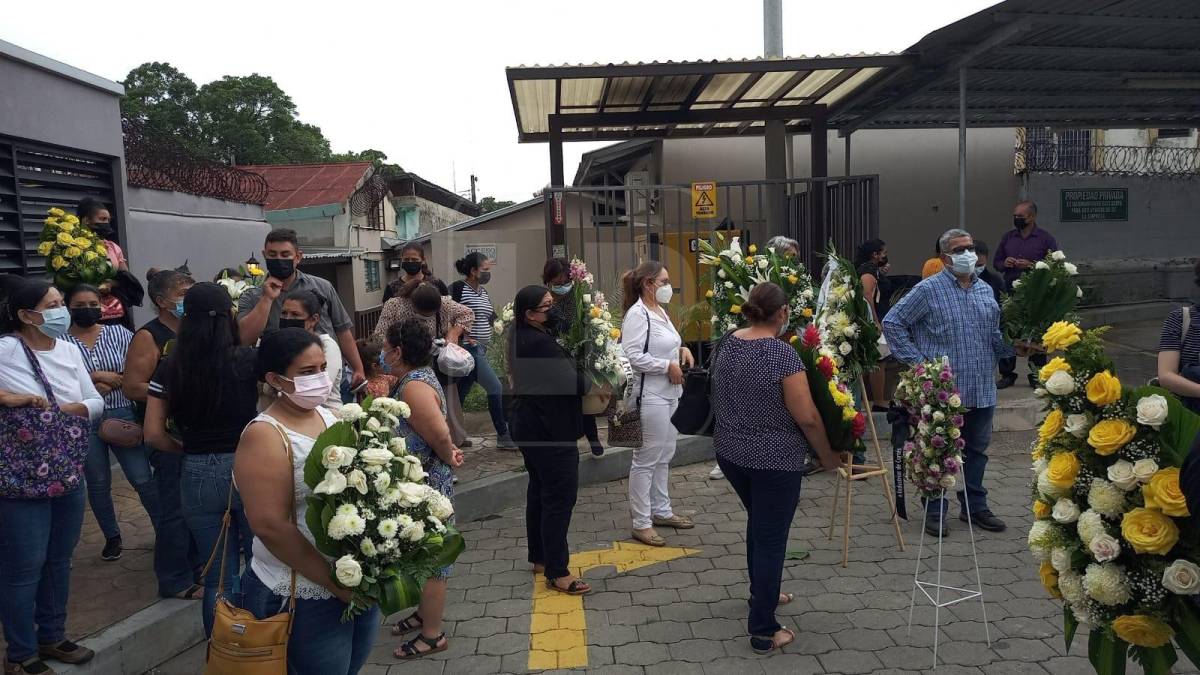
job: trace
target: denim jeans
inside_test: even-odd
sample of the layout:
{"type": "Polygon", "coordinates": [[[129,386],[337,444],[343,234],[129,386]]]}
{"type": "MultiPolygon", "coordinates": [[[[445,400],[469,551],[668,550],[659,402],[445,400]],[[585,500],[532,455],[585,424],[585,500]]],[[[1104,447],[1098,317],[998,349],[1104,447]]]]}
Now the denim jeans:
{"type": "Polygon", "coordinates": [[[154,476],[158,496],[159,510],[154,555],[154,567],[160,597],[169,598],[183,592],[191,586],[195,578],[195,570],[202,562],[192,536],[183,518],[180,487],[184,455],[159,451],[152,451],[149,460],[154,469],[154,476]]]}
{"type": "MultiPolygon", "coordinates": [[[[965,513],[968,506],[971,514],[977,514],[990,510],[987,501],[988,490],[982,485],[988,459],[987,450],[991,438],[994,407],[970,409],[966,414],[961,436],[965,440],[963,475],[965,490],[959,490],[957,494],[960,507],[965,513]]],[[[927,519],[936,520],[946,507],[947,499],[938,499],[928,505],[927,519]]]]}
{"type": "Polygon", "coordinates": [[[478,383],[487,392],[488,407],[493,425],[498,435],[508,435],[508,429],[504,414],[503,403],[503,388],[486,355],[487,347],[485,343],[463,345],[474,359],[475,366],[469,375],[458,379],[457,384],[460,405],[464,403],[474,383],[478,383]]]}
{"type": "Polygon", "coordinates": [[[0,499],[0,610],[9,661],[20,662],[36,656],[39,644],[56,644],[64,639],[72,555],[79,539],[83,520],[85,493],[82,488],[59,497],[40,499],[0,499]]]}
{"type": "MultiPolygon", "coordinates": [[[[181,500],[183,517],[203,558],[207,561],[217,543],[230,494],[234,452],[213,454],[193,454],[184,456],[181,483],[181,500]]],[[[239,497],[235,490],[232,501],[232,516],[224,549],[224,587],[231,596],[236,592],[235,580],[240,574],[239,556],[248,566],[251,558],[252,534],[239,497]]],[[[219,552],[204,579],[203,617],[206,636],[211,634],[213,616],[222,566],[219,552]]]]}
{"type": "MultiPolygon", "coordinates": [[[[359,672],[369,655],[379,630],[381,620],[379,607],[375,606],[346,623],[341,622],[341,615],[347,606],[337,598],[319,599],[297,598],[287,657],[289,673],[293,675],[353,675],[359,672]]],[[[242,578],[242,597],[241,608],[252,613],[256,618],[263,619],[285,610],[288,600],[286,596],[276,595],[260,581],[248,566],[242,578]]]]}
{"type": "Polygon", "coordinates": [[[100,438],[98,433],[101,421],[110,419],[137,421],[131,407],[106,409],[100,419],[93,426],[89,439],[89,449],[84,470],[87,487],[88,502],[102,532],[107,539],[121,536],[120,530],[111,495],[111,472],[110,451],[118,460],[127,479],[135,490],[152,524],[156,526],[160,515],[158,490],[152,474],[148,452],[145,446],[125,447],[111,446],[100,438]]]}
{"type": "Polygon", "coordinates": [[[718,456],[718,464],[743,504],[747,512],[746,553],[750,585],[750,606],[748,630],[751,637],[771,638],[781,627],[775,616],[780,594],[782,571],[791,524],[798,504],[803,472],[746,468],[728,461],[718,456]]]}

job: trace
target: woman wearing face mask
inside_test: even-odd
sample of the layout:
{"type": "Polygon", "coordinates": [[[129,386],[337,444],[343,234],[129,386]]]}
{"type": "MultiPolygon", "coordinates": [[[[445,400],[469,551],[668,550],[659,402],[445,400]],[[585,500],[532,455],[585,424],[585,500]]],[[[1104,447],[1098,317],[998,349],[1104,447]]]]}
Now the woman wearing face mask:
{"type": "Polygon", "coordinates": [[[682,394],[683,369],[694,366],[694,359],[663,307],[674,295],[667,270],[659,261],[647,261],[622,276],[624,315],[621,344],[634,372],[630,395],[640,408],[643,428],[643,446],[634,450],[629,481],[629,496],[634,538],[647,545],[662,546],[666,543],[653,526],[687,529],[695,527],[690,518],[674,514],[668,493],[670,462],[675,453],[677,432],[670,419],[682,394]]]}
{"type": "MultiPolygon", "coordinates": [[[[452,468],[463,464],[463,454],[452,441],[446,421],[446,397],[433,371],[429,366],[433,348],[432,335],[419,320],[411,318],[390,327],[381,360],[390,373],[399,379],[391,396],[408,404],[411,416],[398,422],[396,433],[406,439],[408,452],[421,459],[428,484],[449,499],[453,496],[452,468]]],[[[420,605],[414,613],[393,627],[393,635],[401,636],[418,631],[416,636],[401,645],[393,654],[400,659],[417,658],[446,650],[449,645],[441,627],[446,601],[446,582],[452,567],[438,569],[423,585],[420,605]]]]}
{"type": "Polygon", "coordinates": [[[449,295],[449,291],[443,282],[435,278],[431,272],[426,262],[424,250],[420,244],[409,242],[400,248],[401,272],[399,278],[391,282],[385,287],[383,299],[384,304],[400,293],[401,289],[411,281],[428,281],[437,286],[442,295],[449,295]]]}
{"type": "Polygon", "coordinates": [[[112,499],[110,453],[116,456],[126,477],[135,490],[152,523],[156,523],[159,515],[157,486],[154,482],[147,450],[142,443],[131,446],[114,445],[100,437],[100,425],[104,420],[113,419],[136,423],[131,401],[122,394],[122,375],[129,346],[133,336],[123,325],[100,325],[101,307],[100,292],[94,287],[82,283],[67,293],[66,300],[72,319],[72,325],[66,339],[79,348],[92,382],[104,399],[105,409],[101,419],[92,426],[85,469],[89,504],[106,541],[100,557],[106,561],[116,561],[122,556],[122,537],[112,499]]]}
{"type": "Polygon", "coordinates": [[[339,344],[331,337],[318,331],[322,303],[318,296],[310,291],[293,291],[286,296],[281,308],[279,324],[280,329],[290,327],[301,328],[317,335],[324,351],[326,363],[326,372],[331,382],[331,388],[323,404],[327,408],[336,412],[341,409],[342,403],[340,392],[343,367],[343,360],[339,344]]]}
{"type": "Polygon", "coordinates": [[[561,323],[551,295],[544,286],[528,286],[519,291],[514,301],[514,323],[507,347],[509,366],[514,388],[513,436],[520,449],[529,479],[526,510],[528,558],[535,574],[544,573],[549,590],[575,595],[590,593],[591,587],[570,572],[567,536],[573,509],[577,499],[579,455],[576,444],[582,433],[582,398],[590,387],[590,379],[585,377],[573,359],[559,345],[555,338],[561,323]]]}
{"type": "Polygon", "coordinates": [[[71,317],[59,291],[46,283],[7,275],[0,277],[0,415],[0,616],[7,645],[6,675],[45,673],[50,670],[40,659],[52,659],[67,663],[84,663],[94,652],[64,639],[72,555],[80,536],[84,507],[83,477],[78,470],[86,458],[89,422],[103,414],[104,402],[94,386],[78,349],[65,340],[71,317]]]}
{"type": "Polygon", "coordinates": [[[346,623],[339,619],[354,593],[338,584],[331,573],[331,559],[316,549],[313,536],[306,523],[307,497],[312,494],[304,479],[304,465],[319,435],[338,421],[322,404],[325,398],[319,389],[328,385],[324,352],[318,338],[311,332],[290,326],[264,336],[256,361],[256,374],[278,394],[273,404],[248,425],[238,442],[233,471],[245,514],[254,531],[252,560],[241,577],[242,608],[263,619],[273,615],[288,605],[294,572],[296,603],[287,656],[289,671],[300,675],[357,674],[371,651],[380,621],[379,608],[373,607],[346,623]]]}
{"type": "Polygon", "coordinates": [[[455,263],[456,268],[465,278],[451,284],[451,299],[473,310],[474,318],[464,344],[473,357],[475,366],[470,374],[456,381],[460,405],[464,403],[469,392],[476,381],[486,390],[489,411],[493,426],[497,434],[497,448],[511,450],[518,448],[510,438],[503,408],[503,388],[487,357],[487,349],[492,337],[492,325],[496,314],[488,292],[484,287],[491,279],[492,261],[480,252],[472,252],[455,263]]]}
{"type": "MultiPolygon", "coordinates": [[[[544,264],[543,273],[543,284],[550,290],[560,317],[576,317],[575,304],[574,285],[569,276],[569,263],[565,257],[549,258],[544,264]]],[[[604,447],[600,441],[595,416],[585,415],[583,419],[583,429],[593,455],[598,457],[603,455],[604,447]]],[[[568,331],[572,328],[568,325],[562,327],[563,333],[568,331]]]]}
{"type": "Polygon", "coordinates": [[[111,213],[104,204],[93,198],[88,197],[81,201],[76,210],[81,225],[93,231],[103,242],[110,262],[116,272],[114,277],[100,285],[102,310],[101,324],[123,324],[129,331],[133,329],[132,307],[141,305],[145,294],[144,289],[138,279],[130,273],[125,255],[119,244],[114,240],[116,235],[111,219],[111,213]]]}
{"type": "MultiPolygon", "coordinates": [[[[886,245],[882,239],[872,239],[861,244],[856,253],[855,264],[874,320],[882,335],[882,325],[881,321],[887,310],[886,290],[884,284],[886,272],[889,267],[886,245]]],[[[884,412],[888,411],[887,400],[884,394],[885,376],[885,368],[881,365],[866,376],[872,400],[872,412],[884,412]]]]}
{"type": "MultiPolygon", "coordinates": [[[[241,345],[228,293],[220,286],[209,281],[193,285],[184,296],[184,311],[176,344],[150,381],[145,427],[146,442],[162,452],[183,453],[180,485],[182,514],[202,556],[207,559],[213,551],[225,513],[235,452],[242,431],[257,414],[256,348],[241,345]],[[167,432],[168,418],[178,431],[179,440],[167,432]]],[[[230,588],[239,569],[239,553],[249,562],[252,534],[239,497],[234,490],[225,564],[215,561],[208,568],[205,578],[203,617],[206,635],[211,633],[219,574],[223,566],[225,588],[230,588]]],[[[323,373],[320,381],[307,382],[302,394],[324,401],[330,385],[323,373]]]]}

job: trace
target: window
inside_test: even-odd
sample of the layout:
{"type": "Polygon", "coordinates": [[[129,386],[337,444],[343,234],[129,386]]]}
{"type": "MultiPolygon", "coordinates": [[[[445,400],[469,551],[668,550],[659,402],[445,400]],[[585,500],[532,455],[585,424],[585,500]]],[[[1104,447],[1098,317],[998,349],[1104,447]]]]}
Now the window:
{"type": "Polygon", "coordinates": [[[1191,134],[1191,129],[1185,128],[1172,128],[1170,129],[1158,129],[1158,138],[1162,139],[1177,138],[1190,138],[1191,134]]]}
{"type": "Polygon", "coordinates": [[[396,231],[399,238],[406,240],[416,238],[419,234],[419,212],[417,207],[408,206],[406,207],[400,207],[397,211],[396,222],[396,231]]]}
{"type": "Polygon", "coordinates": [[[365,288],[367,292],[379,291],[381,287],[381,275],[380,271],[381,263],[377,260],[364,260],[365,282],[365,288]]]}
{"type": "Polygon", "coordinates": [[[1090,171],[1094,169],[1092,165],[1092,147],[1091,130],[1083,129],[1064,129],[1056,131],[1045,127],[1031,127],[1026,129],[1025,149],[1026,157],[1026,169],[1034,171],[1090,171]]]}

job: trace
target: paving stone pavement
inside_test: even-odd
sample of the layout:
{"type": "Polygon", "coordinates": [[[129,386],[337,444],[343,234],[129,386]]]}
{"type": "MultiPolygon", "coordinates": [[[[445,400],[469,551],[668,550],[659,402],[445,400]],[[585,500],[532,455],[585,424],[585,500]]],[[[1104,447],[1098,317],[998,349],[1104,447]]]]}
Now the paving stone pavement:
{"type": "MultiPolygon", "coordinates": [[[[697,464],[673,470],[671,494],[678,511],[695,513],[696,529],[665,534],[669,545],[699,549],[694,555],[617,574],[613,568],[598,568],[584,575],[595,591],[585,598],[588,664],[579,670],[594,673],[837,673],[856,674],[926,672],[933,666],[934,609],[918,602],[908,629],[909,606],[921,523],[918,502],[909,496],[910,521],[902,526],[909,548],[903,553],[895,546],[886,505],[878,487],[856,488],[849,567],[841,568],[841,537],[826,538],[834,481],[828,472],[805,481],[788,548],[812,551],[807,560],[786,562],[783,589],[796,594],[796,601],[779,609],[780,622],[798,630],[797,642],[780,653],[763,658],[752,653],[745,635],[747,587],[744,553],[745,514],[727,482],[707,480],[708,464],[697,464]]],[[[1067,675],[1093,672],[1086,658],[1086,635],[1081,634],[1068,653],[1063,644],[1060,606],[1046,596],[1024,542],[1032,517],[1028,507],[1029,445],[1033,432],[996,434],[986,477],[991,507],[1010,527],[1004,534],[976,532],[977,551],[991,642],[988,647],[981,604],[969,601],[942,610],[938,673],[1067,675]]],[[[531,598],[534,580],[525,561],[523,510],[511,509],[495,517],[462,525],[469,544],[451,576],[446,630],[451,646],[447,652],[417,662],[399,663],[390,657],[397,641],[383,629],[365,672],[400,674],[528,673],[531,598]]],[[[581,488],[569,538],[573,553],[604,548],[630,537],[625,481],[581,488]]],[[[953,519],[951,536],[943,544],[943,583],[959,586],[976,583],[967,526],[953,519]]],[[[1200,673],[1181,657],[1174,673],[1200,673]]]]}

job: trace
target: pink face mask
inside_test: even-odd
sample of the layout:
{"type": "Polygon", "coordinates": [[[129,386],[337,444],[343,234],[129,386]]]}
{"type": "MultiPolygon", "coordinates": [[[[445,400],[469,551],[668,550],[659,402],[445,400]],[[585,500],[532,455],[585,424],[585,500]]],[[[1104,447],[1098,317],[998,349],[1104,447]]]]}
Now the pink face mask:
{"type": "Polygon", "coordinates": [[[327,400],[330,391],[332,387],[332,383],[327,373],[322,372],[314,374],[298,376],[294,379],[289,379],[280,375],[280,379],[293,382],[295,392],[282,392],[295,405],[306,410],[314,410],[327,400]]]}

